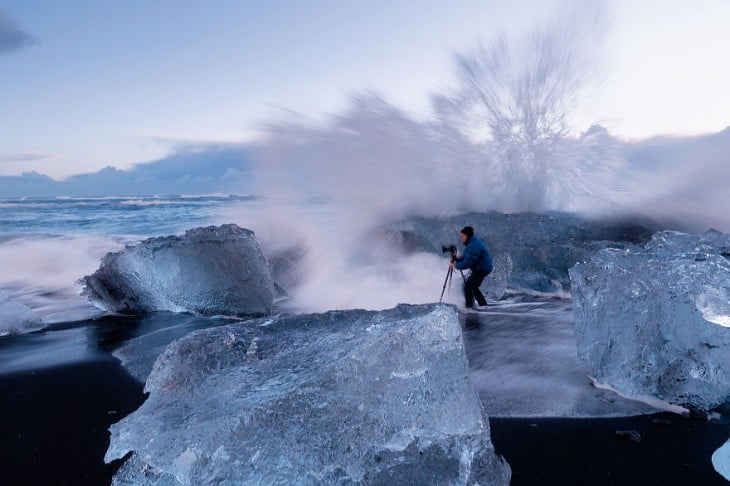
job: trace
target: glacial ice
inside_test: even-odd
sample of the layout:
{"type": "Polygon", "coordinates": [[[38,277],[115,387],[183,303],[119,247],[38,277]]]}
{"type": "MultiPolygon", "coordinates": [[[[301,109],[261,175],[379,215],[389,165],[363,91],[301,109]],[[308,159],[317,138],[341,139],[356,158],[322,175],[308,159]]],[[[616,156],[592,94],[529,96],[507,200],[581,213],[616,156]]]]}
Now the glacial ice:
{"type": "Polygon", "coordinates": [[[26,306],[10,299],[6,292],[0,291],[0,336],[7,335],[17,334],[34,331],[43,327],[43,322],[26,306]]]}
{"type": "Polygon", "coordinates": [[[715,470],[726,479],[730,482],[730,440],[713,453],[712,458],[712,463],[715,470]]]}
{"type": "Polygon", "coordinates": [[[419,306],[401,305],[388,311],[343,311],[255,320],[194,332],[170,344],[156,362],[145,386],[150,395],[141,408],[111,427],[111,442],[105,458],[107,462],[135,451],[116,474],[113,484],[354,484],[508,484],[511,475],[509,465],[495,453],[490,440],[488,420],[471,385],[460,326],[453,306],[431,304],[419,306]]]}
{"type": "Polygon", "coordinates": [[[700,236],[666,231],[656,233],[643,249],[633,250],[607,249],[600,251],[587,262],[578,264],[570,270],[579,357],[584,360],[597,380],[608,384],[627,396],[652,396],[673,403],[705,410],[713,409],[730,399],[730,329],[726,324],[730,315],[730,265],[729,256],[730,236],[712,230],[700,236]]]}
{"type": "Polygon", "coordinates": [[[225,318],[198,317],[187,314],[178,314],[162,312],[136,317],[139,321],[129,326],[139,330],[140,334],[124,341],[122,345],[112,351],[112,355],[119,360],[121,364],[133,378],[144,384],[152,370],[157,358],[171,342],[197,330],[228,324],[236,321],[225,318]]]}
{"type": "Polygon", "coordinates": [[[494,255],[493,260],[493,270],[483,282],[480,288],[488,300],[499,300],[503,298],[506,293],[509,282],[514,266],[510,255],[505,252],[494,255]]]}
{"type": "MultiPolygon", "coordinates": [[[[458,232],[465,225],[474,226],[476,235],[485,241],[496,260],[501,253],[506,253],[514,267],[508,277],[508,286],[548,293],[560,293],[571,290],[568,271],[576,262],[585,260],[598,250],[608,247],[629,248],[649,240],[654,230],[640,223],[613,221],[593,221],[565,213],[550,213],[546,214],[528,213],[505,214],[494,212],[484,213],[473,213],[440,218],[412,218],[391,224],[388,228],[402,233],[425,250],[440,254],[441,244],[455,244],[459,249],[463,248],[458,240],[458,232]]],[[[486,285],[498,275],[494,274],[485,280],[486,285]]],[[[495,273],[500,269],[499,262],[495,261],[495,273]]]]}
{"type": "Polygon", "coordinates": [[[261,316],[271,313],[275,289],[267,263],[252,231],[229,224],[216,227],[198,228],[186,231],[185,235],[151,238],[116,253],[107,253],[95,274],[80,279],[81,293],[97,306],[109,311],[127,313],[137,313],[166,310],[176,312],[192,312],[200,315],[261,316]]]}

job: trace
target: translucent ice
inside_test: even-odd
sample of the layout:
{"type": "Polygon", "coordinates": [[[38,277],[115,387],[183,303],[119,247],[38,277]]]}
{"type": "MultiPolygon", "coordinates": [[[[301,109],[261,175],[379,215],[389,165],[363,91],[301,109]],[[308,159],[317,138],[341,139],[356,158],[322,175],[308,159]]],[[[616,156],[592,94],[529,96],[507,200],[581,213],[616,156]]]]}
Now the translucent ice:
{"type": "Polygon", "coordinates": [[[28,332],[39,329],[44,326],[42,322],[27,306],[9,299],[8,295],[0,290],[0,336],[28,332]]]}
{"type": "Polygon", "coordinates": [[[493,261],[494,269],[484,281],[480,288],[489,300],[499,300],[505,295],[513,269],[513,263],[509,253],[503,252],[495,255],[493,261]]]}
{"type": "Polygon", "coordinates": [[[716,451],[712,456],[712,462],[714,469],[726,479],[730,482],[730,441],[728,441],[716,451]]]}
{"type": "Polygon", "coordinates": [[[112,426],[107,461],[135,452],[114,477],[115,484],[330,484],[508,484],[510,467],[493,452],[487,420],[471,383],[459,324],[454,307],[436,304],[420,306],[402,305],[384,312],[342,311],[254,321],[198,331],[172,343],[157,360],[145,388],[151,395],[139,410],[112,426]]]}
{"type": "Polygon", "coordinates": [[[274,287],[266,261],[252,231],[233,225],[223,225],[216,227],[199,228],[187,231],[184,236],[172,236],[148,239],[134,246],[129,246],[122,251],[106,254],[97,272],[80,280],[81,292],[94,304],[109,311],[131,313],[167,310],[177,312],[187,311],[202,315],[266,315],[272,311],[274,287]]]}
{"type": "Polygon", "coordinates": [[[650,395],[672,403],[710,410],[730,398],[730,330],[727,326],[730,313],[730,262],[727,258],[730,236],[712,231],[699,236],[666,231],[657,233],[643,249],[633,250],[605,249],[570,270],[576,326],[576,337],[579,356],[588,364],[595,378],[630,396],[650,395]]]}

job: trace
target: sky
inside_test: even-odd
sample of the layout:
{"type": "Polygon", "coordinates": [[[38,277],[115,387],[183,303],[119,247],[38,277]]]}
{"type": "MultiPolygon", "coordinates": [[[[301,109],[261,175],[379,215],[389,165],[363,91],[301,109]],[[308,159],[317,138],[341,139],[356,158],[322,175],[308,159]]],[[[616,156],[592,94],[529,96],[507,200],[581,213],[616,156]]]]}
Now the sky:
{"type": "MultiPolygon", "coordinates": [[[[240,143],[256,139],[266,122],[297,116],[320,118],[340,111],[351,94],[372,90],[417,117],[428,117],[430,94],[453,85],[454,55],[503,33],[519,35],[546,21],[570,5],[562,0],[477,0],[439,1],[372,0],[367,2],[329,0],[256,2],[252,1],[131,0],[123,2],[28,0],[16,1],[0,0],[0,176],[35,171],[58,179],[111,166],[124,170],[137,163],[163,158],[183,146],[198,143],[240,143]]],[[[633,140],[661,134],[683,135],[716,132],[730,125],[730,64],[726,61],[730,38],[730,3],[726,0],[670,1],[648,0],[608,2],[608,30],[601,50],[599,75],[590,100],[573,120],[577,132],[599,122],[613,134],[633,140]]]]}

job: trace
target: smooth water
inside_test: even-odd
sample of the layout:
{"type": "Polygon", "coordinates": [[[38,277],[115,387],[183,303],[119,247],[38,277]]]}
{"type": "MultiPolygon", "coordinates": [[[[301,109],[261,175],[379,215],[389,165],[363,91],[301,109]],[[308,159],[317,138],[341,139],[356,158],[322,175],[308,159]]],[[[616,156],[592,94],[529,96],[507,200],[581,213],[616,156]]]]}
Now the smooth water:
{"type": "Polygon", "coordinates": [[[588,367],[577,358],[574,331],[574,319],[570,299],[537,299],[517,294],[490,305],[486,311],[463,316],[465,348],[470,362],[472,384],[479,394],[486,413],[491,417],[581,417],[626,416],[652,412],[651,408],[640,403],[624,399],[611,392],[596,388],[590,384],[588,367]]]}

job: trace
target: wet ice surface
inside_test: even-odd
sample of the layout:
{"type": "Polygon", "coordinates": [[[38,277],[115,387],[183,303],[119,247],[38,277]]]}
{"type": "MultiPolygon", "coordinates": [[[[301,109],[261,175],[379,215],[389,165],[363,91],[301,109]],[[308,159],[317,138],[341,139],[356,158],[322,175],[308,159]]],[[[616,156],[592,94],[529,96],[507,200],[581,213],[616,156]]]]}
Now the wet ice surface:
{"type": "Polygon", "coordinates": [[[574,334],[574,320],[570,300],[539,300],[519,295],[512,295],[490,307],[484,312],[460,315],[464,330],[465,347],[470,364],[472,382],[479,395],[487,415],[491,417],[602,417],[625,416],[657,411],[640,403],[624,399],[611,392],[595,388],[590,384],[588,367],[577,358],[574,334]]]}
{"type": "Polygon", "coordinates": [[[168,346],[156,362],[144,388],[151,394],[141,408],[111,428],[112,436],[107,461],[136,451],[115,476],[114,484],[206,484],[223,482],[281,484],[404,484],[507,484],[510,476],[509,467],[495,455],[489,437],[489,427],[469,380],[461,330],[454,308],[444,305],[402,306],[386,311],[338,311],[239,323],[192,333],[168,346]]]}
{"type": "Polygon", "coordinates": [[[151,238],[117,252],[106,254],[97,272],[80,280],[81,292],[95,305],[112,312],[139,313],[159,311],[192,312],[200,315],[257,316],[270,314],[273,306],[274,288],[266,261],[253,232],[232,224],[187,230],[183,236],[151,238]]]}
{"type": "Polygon", "coordinates": [[[716,471],[729,481],[730,481],[730,439],[712,455],[712,464],[716,471]]]}
{"type": "Polygon", "coordinates": [[[124,368],[139,382],[144,383],[152,370],[154,363],[157,358],[171,342],[184,336],[193,331],[231,323],[232,321],[225,319],[207,319],[185,314],[160,313],[155,316],[148,316],[144,318],[150,323],[155,322],[154,326],[142,334],[127,340],[112,352],[113,356],[119,360],[124,368]]]}
{"type": "Polygon", "coordinates": [[[588,365],[593,376],[629,396],[649,395],[675,404],[709,410],[730,399],[730,264],[727,256],[730,245],[730,236],[711,231],[699,236],[667,231],[656,233],[645,247],[632,250],[605,249],[595,254],[590,260],[575,266],[571,271],[576,319],[576,337],[580,356],[588,365]]]}

